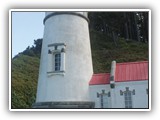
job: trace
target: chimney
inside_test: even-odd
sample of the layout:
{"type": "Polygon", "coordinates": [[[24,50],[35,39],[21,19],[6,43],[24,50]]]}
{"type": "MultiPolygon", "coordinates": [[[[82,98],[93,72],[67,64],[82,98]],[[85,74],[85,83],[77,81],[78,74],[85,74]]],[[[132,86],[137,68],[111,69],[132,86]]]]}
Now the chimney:
{"type": "Polygon", "coordinates": [[[115,81],[115,77],[116,65],[116,61],[112,61],[111,67],[110,78],[110,86],[111,88],[115,88],[115,82],[114,79],[115,81]]]}

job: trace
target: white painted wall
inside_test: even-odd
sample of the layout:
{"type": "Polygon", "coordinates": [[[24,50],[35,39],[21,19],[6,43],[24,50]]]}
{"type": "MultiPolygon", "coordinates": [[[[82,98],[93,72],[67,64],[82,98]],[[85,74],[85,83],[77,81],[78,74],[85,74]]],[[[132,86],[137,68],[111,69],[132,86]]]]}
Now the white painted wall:
{"type": "Polygon", "coordinates": [[[129,90],[133,91],[131,90],[135,89],[135,95],[132,95],[133,101],[133,108],[148,108],[148,94],[146,93],[146,89],[148,89],[148,82],[146,79],[145,81],[141,81],[125,82],[117,82],[116,85],[115,93],[117,98],[116,99],[116,106],[119,108],[124,108],[125,104],[124,103],[124,95],[122,96],[120,96],[120,90],[125,91],[127,86],[128,88],[129,86],[129,90]]]}
{"type": "Polygon", "coordinates": [[[148,81],[147,80],[143,81],[139,81],[125,82],[116,82],[115,84],[115,88],[113,89],[111,89],[109,84],[103,85],[91,85],[90,88],[90,97],[94,102],[95,100],[95,108],[100,108],[100,103],[99,99],[101,98],[97,98],[97,92],[101,92],[104,88],[105,91],[110,91],[111,93],[111,108],[125,108],[124,99],[124,95],[121,96],[120,94],[120,90],[125,91],[126,91],[126,87],[129,87],[129,91],[130,90],[132,91],[134,88],[135,90],[135,95],[132,96],[133,100],[133,108],[148,108],[148,94],[146,93],[146,89],[148,89],[148,81]]]}
{"type": "Polygon", "coordinates": [[[103,91],[104,89],[107,94],[110,90],[110,85],[108,84],[106,85],[93,85],[89,86],[90,90],[89,93],[90,91],[90,97],[91,101],[94,101],[95,103],[95,108],[101,108],[100,100],[101,99],[97,97],[97,93],[102,93],[102,89],[103,91]]]}
{"type": "MultiPolygon", "coordinates": [[[[46,20],[45,24],[43,41],[40,65],[37,95],[36,102],[55,101],[89,101],[89,84],[88,86],[89,80],[90,80],[93,73],[91,54],[90,43],[88,24],[88,22],[83,18],[78,16],[72,15],[56,15],[46,20]],[[48,70],[48,65],[52,64],[51,63],[48,56],[48,44],[52,44],[53,43],[65,43],[66,47],[65,58],[65,70],[64,74],[47,74],[48,70]],[[47,63],[50,62],[49,64],[47,63]]],[[[46,15],[50,14],[52,12],[47,12],[46,15]]],[[[83,11],[82,13],[78,13],[83,15],[83,11]]]]}

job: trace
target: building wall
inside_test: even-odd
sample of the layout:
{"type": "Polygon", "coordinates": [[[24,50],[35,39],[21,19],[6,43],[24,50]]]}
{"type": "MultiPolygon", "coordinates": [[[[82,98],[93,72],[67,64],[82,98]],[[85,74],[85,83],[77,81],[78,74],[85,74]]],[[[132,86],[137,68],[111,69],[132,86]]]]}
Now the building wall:
{"type": "Polygon", "coordinates": [[[114,96],[118,97],[116,99],[116,106],[119,108],[124,108],[125,104],[124,103],[124,95],[120,95],[120,89],[123,93],[123,91],[126,91],[126,87],[128,87],[131,91],[135,90],[135,95],[132,95],[133,104],[133,108],[148,108],[148,95],[146,91],[147,91],[148,87],[148,82],[146,79],[145,81],[141,81],[127,82],[119,82],[115,84],[115,93],[116,95],[114,96]]]}
{"type": "Polygon", "coordinates": [[[99,98],[97,98],[97,92],[99,92],[103,89],[107,90],[105,91],[109,91],[111,92],[111,96],[110,100],[111,98],[110,107],[113,108],[125,108],[124,95],[125,94],[121,95],[121,91],[122,92],[126,91],[126,87],[130,88],[128,89],[132,91],[133,91],[134,95],[133,93],[132,96],[133,108],[148,108],[148,96],[147,92],[148,86],[148,81],[146,80],[144,81],[140,81],[124,82],[119,82],[115,83],[115,87],[114,89],[110,89],[110,85],[109,84],[105,85],[94,85],[90,86],[90,97],[94,102],[95,100],[95,106],[96,108],[100,108],[101,107],[99,103],[100,103],[99,98]]]}
{"type": "Polygon", "coordinates": [[[102,93],[102,90],[105,90],[105,94],[106,93],[110,92],[110,85],[91,85],[89,91],[90,89],[89,93],[90,91],[90,100],[94,102],[95,102],[95,108],[101,108],[101,104],[100,97],[97,97],[97,93],[102,93]]]}
{"type": "MultiPolygon", "coordinates": [[[[87,20],[79,16],[67,14],[63,14],[59,15],[56,15],[51,17],[45,21],[44,35],[43,40],[40,67],[38,85],[37,95],[36,102],[55,101],[88,101],[89,99],[89,88],[88,84],[93,74],[92,61],[91,55],[90,42],[88,24],[87,20]],[[48,45],[54,43],[63,43],[66,45],[65,48],[65,68],[64,72],[60,73],[53,73],[48,70],[48,68],[52,68],[52,61],[48,56],[48,45]],[[49,72],[51,73],[46,73],[49,72]]],[[[47,12],[46,15],[50,14],[52,12],[47,12]]],[[[82,13],[78,13],[83,15],[83,11],[82,13]]]]}

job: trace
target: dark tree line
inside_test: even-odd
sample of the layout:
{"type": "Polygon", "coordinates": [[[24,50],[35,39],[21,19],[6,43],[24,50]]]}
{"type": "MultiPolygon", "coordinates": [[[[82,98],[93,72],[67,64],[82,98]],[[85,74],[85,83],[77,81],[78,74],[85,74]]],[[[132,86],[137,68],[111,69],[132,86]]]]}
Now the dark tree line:
{"type": "Polygon", "coordinates": [[[16,58],[21,54],[30,56],[34,57],[32,56],[37,57],[41,58],[40,57],[42,44],[42,39],[43,41],[42,37],[41,39],[34,40],[34,45],[30,46],[32,47],[29,46],[22,52],[15,56],[13,59],[16,58]]]}
{"type": "Polygon", "coordinates": [[[127,40],[134,40],[143,42],[147,42],[148,40],[148,12],[91,12],[89,13],[90,25],[90,29],[95,29],[93,30],[99,31],[107,35],[112,37],[114,41],[117,40],[117,37],[121,37],[126,39],[127,40]]]}
{"type": "Polygon", "coordinates": [[[36,39],[38,40],[34,40],[34,45],[32,45],[32,47],[29,46],[26,48],[27,49],[22,52],[24,55],[35,56],[40,57],[42,44],[42,39],[36,39]]]}

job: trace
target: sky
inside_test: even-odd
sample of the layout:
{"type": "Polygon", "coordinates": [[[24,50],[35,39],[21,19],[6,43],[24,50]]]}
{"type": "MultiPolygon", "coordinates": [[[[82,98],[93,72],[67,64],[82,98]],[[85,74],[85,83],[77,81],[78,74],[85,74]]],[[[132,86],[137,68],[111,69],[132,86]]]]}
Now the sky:
{"type": "Polygon", "coordinates": [[[32,46],[34,44],[34,40],[38,39],[39,38],[43,38],[43,32],[44,28],[43,21],[45,15],[44,12],[23,12],[15,11],[17,12],[12,12],[12,58],[20,52],[23,52],[28,46],[32,46]]]}

